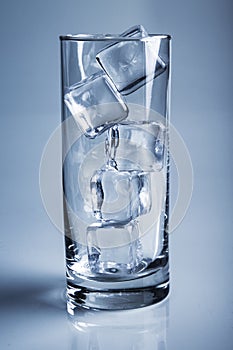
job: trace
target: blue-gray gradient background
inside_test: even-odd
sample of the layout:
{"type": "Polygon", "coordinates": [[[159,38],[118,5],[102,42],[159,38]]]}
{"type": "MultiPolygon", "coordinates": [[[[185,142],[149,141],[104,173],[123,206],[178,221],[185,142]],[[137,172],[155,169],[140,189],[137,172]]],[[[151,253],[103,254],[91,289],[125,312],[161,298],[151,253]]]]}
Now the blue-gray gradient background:
{"type": "MultiPolygon", "coordinates": [[[[150,33],[170,33],[173,38],[173,57],[171,120],[183,137],[191,154],[194,171],[194,191],[190,207],[183,222],[170,237],[171,277],[171,293],[166,304],[166,319],[163,340],[156,341],[155,328],[145,326],[140,333],[140,327],[129,324],[127,333],[124,326],[114,330],[114,326],[107,330],[118,338],[112,342],[111,349],[143,349],[174,350],[186,349],[195,350],[218,349],[229,350],[233,348],[233,273],[232,191],[233,73],[232,65],[233,59],[233,4],[231,0],[176,0],[172,1],[142,0],[93,1],[87,0],[7,0],[0,3],[0,105],[1,119],[0,138],[1,170],[0,205],[1,225],[0,248],[0,312],[1,318],[0,349],[106,349],[110,346],[104,339],[104,326],[92,334],[93,327],[73,332],[66,318],[65,307],[62,297],[64,286],[64,265],[63,238],[52,225],[43,208],[40,197],[38,178],[41,153],[48,138],[60,121],[60,96],[59,35],[70,33],[118,33],[135,24],[143,24],[150,33]],[[134,343],[136,334],[141,334],[138,343],[134,343]]],[[[140,310],[136,318],[146,319],[148,311],[140,310]]]]}

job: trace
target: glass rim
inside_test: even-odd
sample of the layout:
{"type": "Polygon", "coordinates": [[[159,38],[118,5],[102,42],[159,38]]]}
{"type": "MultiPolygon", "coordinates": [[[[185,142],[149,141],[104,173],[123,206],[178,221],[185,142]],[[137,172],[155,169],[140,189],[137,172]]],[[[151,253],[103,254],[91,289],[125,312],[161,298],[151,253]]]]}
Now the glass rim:
{"type": "Polygon", "coordinates": [[[139,38],[129,37],[124,37],[118,34],[69,34],[65,35],[60,35],[59,37],[60,41],[148,41],[152,40],[155,38],[162,39],[166,39],[170,40],[171,36],[168,34],[148,34],[148,36],[139,38]]]}

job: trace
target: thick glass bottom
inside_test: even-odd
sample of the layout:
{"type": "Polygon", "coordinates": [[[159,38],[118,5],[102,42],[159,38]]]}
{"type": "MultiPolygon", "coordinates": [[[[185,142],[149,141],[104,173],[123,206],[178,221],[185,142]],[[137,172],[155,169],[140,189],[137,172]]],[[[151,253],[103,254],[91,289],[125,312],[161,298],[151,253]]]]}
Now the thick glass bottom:
{"type": "Polygon", "coordinates": [[[73,316],[76,308],[80,307],[87,308],[91,308],[103,310],[122,310],[138,308],[148,306],[159,302],[166,298],[169,292],[169,279],[168,279],[162,283],[148,286],[148,279],[153,280],[153,275],[152,275],[138,280],[141,286],[132,286],[136,284],[131,282],[131,287],[124,288],[116,283],[119,286],[106,288],[106,284],[102,285],[103,289],[95,289],[88,286],[80,285],[74,285],[71,281],[67,280],[67,311],[73,316]]]}

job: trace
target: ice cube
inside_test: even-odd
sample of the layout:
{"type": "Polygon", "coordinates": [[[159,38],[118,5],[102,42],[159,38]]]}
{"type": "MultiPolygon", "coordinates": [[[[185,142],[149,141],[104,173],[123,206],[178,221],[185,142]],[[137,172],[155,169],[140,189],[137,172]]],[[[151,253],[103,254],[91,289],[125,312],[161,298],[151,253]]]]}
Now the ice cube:
{"type": "Polygon", "coordinates": [[[120,35],[126,40],[118,42],[107,47],[100,51],[96,56],[96,58],[100,65],[113,81],[118,90],[124,95],[130,94],[135,91],[146,83],[164,72],[166,68],[166,64],[159,55],[160,39],[155,37],[149,38],[145,29],[141,26],[135,26],[120,35]],[[139,40],[129,40],[132,39],[130,38],[139,40]]]}
{"type": "Polygon", "coordinates": [[[102,73],[97,73],[77,84],[73,85],[65,95],[64,98],[66,104],[72,115],[82,131],[87,137],[94,138],[115,124],[125,119],[128,114],[128,109],[121,96],[109,78],[101,72],[102,73]]]}
{"type": "Polygon", "coordinates": [[[107,145],[105,147],[106,155],[111,161],[111,155],[114,154],[114,161],[119,171],[137,171],[148,172],[159,171],[163,169],[164,163],[165,144],[166,128],[161,123],[153,122],[123,122],[117,126],[118,141],[117,142],[117,148],[110,152],[107,146],[111,143],[111,139],[109,142],[109,136],[106,140],[107,145]]]}
{"type": "MultiPolygon", "coordinates": [[[[79,69],[81,77],[81,80],[85,79],[98,72],[102,70],[96,59],[96,55],[105,47],[110,45],[105,43],[109,42],[105,40],[107,35],[101,34],[97,34],[99,35],[94,37],[99,40],[93,40],[89,41],[81,40],[77,41],[77,56],[79,65],[79,69]]],[[[148,36],[145,30],[142,25],[139,25],[132,27],[120,35],[124,36],[130,36],[134,37],[135,35],[148,36]]]]}
{"type": "Polygon", "coordinates": [[[140,236],[138,224],[135,220],[126,225],[109,222],[101,222],[90,225],[87,229],[87,241],[89,265],[92,272],[98,274],[103,274],[107,277],[123,277],[128,274],[135,271],[140,264],[143,258],[142,246],[140,240],[140,236]]]}
{"type": "Polygon", "coordinates": [[[149,36],[148,35],[148,34],[144,27],[141,25],[136,25],[131,27],[122,33],[121,32],[120,36],[125,37],[141,38],[149,36]]]}
{"type": "Polygon", "coordinates": [[[90,186],[91,188],[92,206],[94,215],[98,220],[110,221],[115,223],[120,222],[126,223],[141,215],[147,214],[151,208],[151,198],[150,177],[149,173],[136,172],[132,171],[132,172],[119,171],[111,166],[107,166],[102,169],[96,171],[91,180],[90,186]]]}

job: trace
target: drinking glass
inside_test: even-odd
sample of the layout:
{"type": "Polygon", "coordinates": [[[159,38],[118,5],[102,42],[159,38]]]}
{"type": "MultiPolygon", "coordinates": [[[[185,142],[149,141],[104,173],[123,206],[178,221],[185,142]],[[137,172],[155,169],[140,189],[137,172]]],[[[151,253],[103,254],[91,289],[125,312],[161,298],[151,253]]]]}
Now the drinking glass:
{"type": "Polygon", "coordinates": [[[66,254],[67,284],[67,302],[68,310],[72,315],[76,307],[92,308],[109,310],[138,308],[156,303],[164,299],[169,293],[169,266],[168,233],[169,209],[169,124],[170,58],[170,45],[171,39],[169,35],[144,34],[132,32],[122,35],[66,35],[60,37],[61,47],[62,105],[62,146],[64,227],[66,254]]]}

